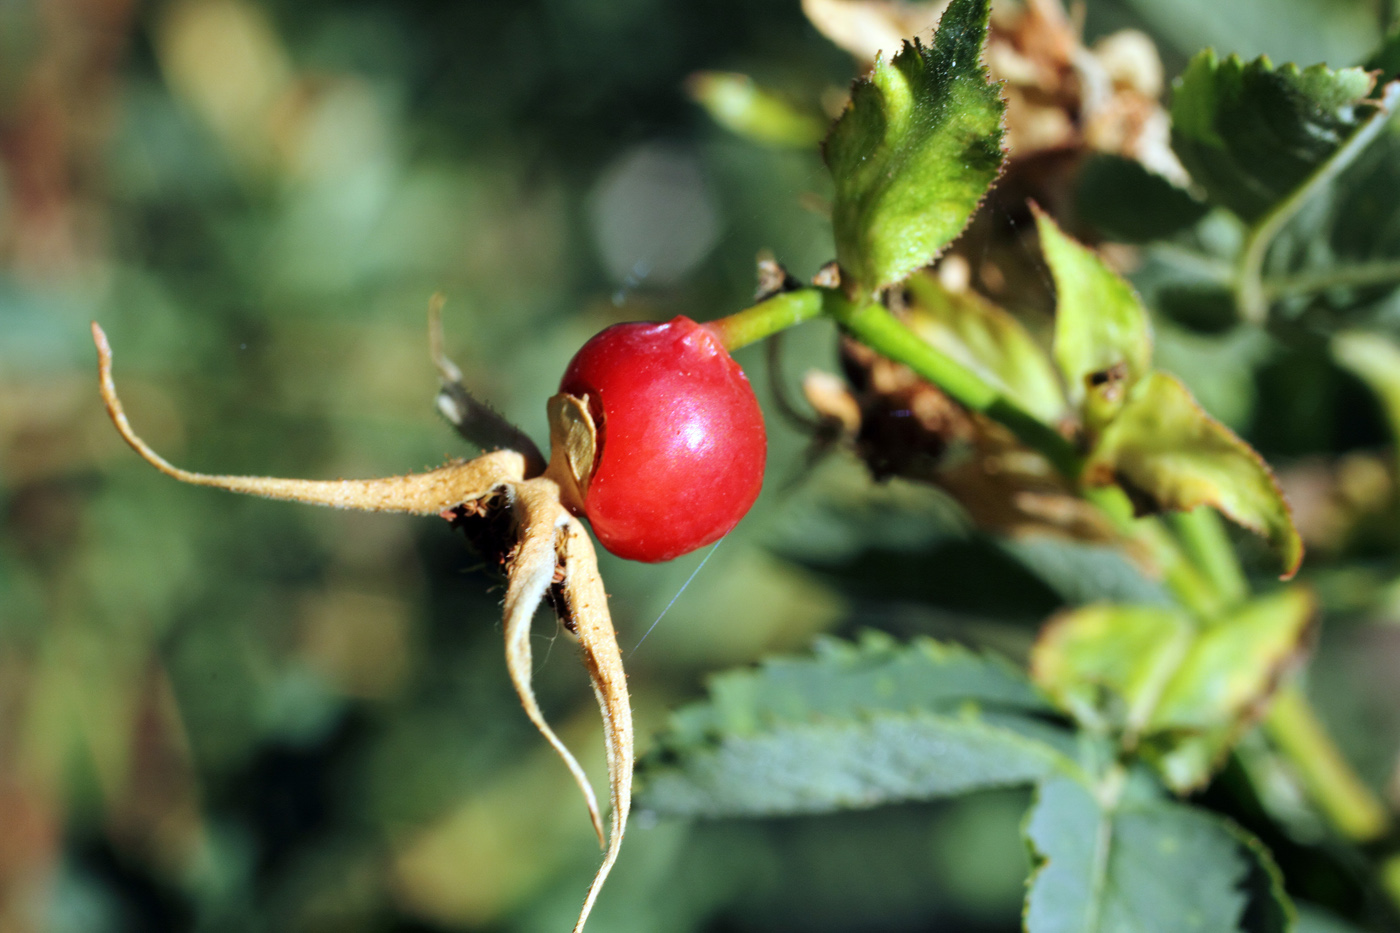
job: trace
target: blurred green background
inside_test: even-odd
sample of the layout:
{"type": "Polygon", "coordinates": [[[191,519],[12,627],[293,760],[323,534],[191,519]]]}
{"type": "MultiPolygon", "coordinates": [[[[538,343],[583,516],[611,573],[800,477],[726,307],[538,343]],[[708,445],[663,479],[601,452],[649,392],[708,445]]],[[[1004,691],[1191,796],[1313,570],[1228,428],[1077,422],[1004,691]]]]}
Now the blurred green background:
{"type": "MultiPolygon", "coordinates": [[[[543,442],[545,402],[573,351],[594,331],[619,320],[718,317],[748,304],[762,247],[806,278],[833,254],[826,221],[808,206],[829,184],[816,153],[763,148],[728,135],[686,98],[681,84],[694,69],[736,69],[811,102],[849,82],[853,63],[805,22],[798,0],[526,0],[514,3],[330,0],[0,0],[0,931],[326,930],[567,930],[599,856],[577,791],[520,711],[502,662],[498,585],[442,522],[340,513],[246,499],[174,484],[138,461],[110,428],[97,397],[88,320],[106,327],[132,422],[165,456],[190,469],[313,477],[374,476],[420,469],[469,451],[435,415],[424,319],[429,294],[445,291],[448,347],[474,390],[543,442]]],[[[775,413],[762,349],[741,353],[770,414],[771,464],[760,505],[681,593],[706,551],[660,567],[602,559],[632,687],[641,749],[673,705],[697,694],[706,672],[865,626],[970,639],[1022,653],[1036,623],[1060,604],[1107,596],[1152,598],[1151,587],[1113,556],[978,538],[936,493],[900,483],[875,488],[845,454],[810,463],[807,436],[775,413]]],[[[638,818],[591,924],[598,930],[1016,930],[1027,860],[1017,836],[1021,795],[824,818],[689,826],[638,818]]],[[[1156,36],[1170,75],[1201,45],[1289,60],[1351,63],[1373,48],[1385,10],[1360,0],[1261,0],[1091,2],[1086,35],[1135,25],[1156,36]]],[[[1161,353],[1217,412],[1276,454],[1333,453],[1385,442],[1380,414],[1364,408],[1349,435],[1330,433],[1331,408],[1292,377],[1222,373],[1212,362],[1243,350],[1216,339],[1166,335],[1161,353]],[[1292,412],[1286,431],[1255,413],[1282,405],[1292,412]]],[[[1375,687],[1343,694],[1342,740],[1372,779],[1383,780],[1395,748],[1394,696],[1377,693],[1400,643],[1392,627],[1325,640],[1321,671],[1349,672],[1368,657],[1375,687]]],[[[597,780],[604,775],[596,710],[571,642],[542,616],[535,647],[541,703],[597,780]]],[[[784,340],[788,391],[808,367],[835,368],[833,330],[813,323],[784,340]]]]}

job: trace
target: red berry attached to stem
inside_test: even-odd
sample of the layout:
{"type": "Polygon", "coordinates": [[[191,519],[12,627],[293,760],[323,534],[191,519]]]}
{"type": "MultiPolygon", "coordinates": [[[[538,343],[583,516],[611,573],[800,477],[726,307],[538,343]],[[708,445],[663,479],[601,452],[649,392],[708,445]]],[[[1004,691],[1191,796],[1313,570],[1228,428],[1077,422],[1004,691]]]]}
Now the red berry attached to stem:
{"type": "Polygon", "coordinates": [[[760,491],[766,454],[766,435],[761,411],[746,376],[711,330],[681,316],[663,324],[633,323],[610,326],[588,341],[569,364],[550,409],[554,450],[550,472],[564,488],[564,502],[586,515],[602,546],[621,557],[650,562],[669,560],[722,538],[747,513],[760,491]]]}

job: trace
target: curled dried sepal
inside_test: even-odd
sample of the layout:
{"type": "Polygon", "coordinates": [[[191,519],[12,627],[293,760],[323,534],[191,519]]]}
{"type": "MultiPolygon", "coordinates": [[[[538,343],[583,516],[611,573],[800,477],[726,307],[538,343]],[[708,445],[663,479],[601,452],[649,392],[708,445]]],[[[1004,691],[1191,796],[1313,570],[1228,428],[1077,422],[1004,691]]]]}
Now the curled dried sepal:
{"type": "Polygon", "coordinates": [[[524,477],[525,458],[513,450],[496,451],[470,461],[456,460],[426,473],[362,480],[319,481],[255,476],[215,475],[192,472],[175,467],[149,447],[131,428],[118,397],[111,374],[111,350],[104,331],[94,322],[91,327],[98,354],[101,395],[112,421],[125,441],[145,460],[166,475],[186,483],[268,498],[366,511],[381,511],[433,515],[484,495],[501,484],[517,481],[524,477]]]}
{"type": "MultiPolygon", "coordinates": [[[[480,508],[498,495],[511,505],[515,543],[493,542],[505,559],[508,584],[504,608],[507,668],[528,716],[565,762],[584,795],[595,830],[606,848],[604,859],[590,887],[574,930],[580,933],[621,846],[631,802],[633,735],[626,681],[594,550],[585,530],[563,505],[559,486],[551,477],[524,478],[538,473],[539,454],[498,449],[470,461],[455,461],[425,473],[366,480],[321,481],[195,473],[172,466],[131,429],[112,381],[110,345],[99,325],[91,327],[98,352],[101,395],[120,436],[145,460],[166,475],[183,482],[269,498],[360,510],[461,516],[461,506],[480,508]],[[550,590],[566,626],[578,635],[604,724],[612,804],[611,826],[605,837],[596,798],[582,768],[544,720],[533,694],[529,632],[536,609],[550,590]]],[[[438,340],[433,354],[444,380],[444,395],[460,387],[459,374],[441,353],[438,340]]]]}
{"type": "Polygon", "coordinates": [[[559,485],[561,499],[572,512],[580,515],[584,510],[584,501],[596,464],[598,449],[598,431],[590,411],[587,397],[581,398],[560,392],[548,400],[548,416],[551,434],[551,458],[546,474],[559,485]]]}

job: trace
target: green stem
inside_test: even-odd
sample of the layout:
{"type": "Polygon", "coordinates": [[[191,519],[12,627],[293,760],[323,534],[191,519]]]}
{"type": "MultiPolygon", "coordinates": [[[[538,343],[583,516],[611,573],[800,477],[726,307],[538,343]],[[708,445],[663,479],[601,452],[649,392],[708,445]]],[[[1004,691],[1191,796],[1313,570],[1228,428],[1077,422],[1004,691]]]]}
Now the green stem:
{"type": "Polygon", "coordinates": [[[1336,267],[1316,272],[1269,278],[1262,281],[1263,294],[1267,300],[1294,295],[1315,293],[1338,287],[1363,288],[1373,286],[1391,285],[1400,282],[1400,260],[1384,260],[1336,267]]]}
{"type": "Polygon", "coordinates": [[[826,293],[825,311],[847,331],[880,354],[905,365],[932,383],[964,407],[987,415],[1007,428],[1029,447],[1041,453],[1068,479],[1077,482],[1083,465],[1082,458],[1070,443],[1055,430],[1010,400],[972,371],[935,348],[916,334],[881,305],[874,303],[855,305],[833,290],[826,293]]]}
{"type": "Polygon", "coordinates": [[[1250,230],[1239,258],[1235,282],[1237,307],[1243,320],[1261,324],[1268,315],[1268,298],[1263,287],[1262,272],[1266,255],[1276,236],[1313,194],[1350,164],[1386,125],[1400,96],[1400,83],[1388,86],[1373,112],[1349,139],[1315,169],[1307,179],[1257,221],[1250,230]]]}
{"type": "Polygon", "coordinates": [[[805,288],[780,293],[748,308],[703,325],[716,334],[727,350],[732,351],[771,336],[786,329],[821,315],[824,307],[823,292],[815,288],[805,288]]]}
{"type": "Polygon", "coordinates": [[[1389,819],[1387,811],[1371,791],[1356,775],[1339,751],[1299,687],[1293,683],[1280,689],[1264,722],[1265,729],[1276,746],[1288,759],[1311,798],[1337,831],[1352,841],[1365,842],[1380,838],[1388,829],[1389,819]]]}
{"type": "Polygon", "coordinates": [[[1168,520],[1186,557],[1210,585],[1226,608],[1242,601],[1249,596],[1249,587],[1230,540],[1218,513],[1209,507],[1199,507],[1189,512],[1170,513],[1168,520]]]}

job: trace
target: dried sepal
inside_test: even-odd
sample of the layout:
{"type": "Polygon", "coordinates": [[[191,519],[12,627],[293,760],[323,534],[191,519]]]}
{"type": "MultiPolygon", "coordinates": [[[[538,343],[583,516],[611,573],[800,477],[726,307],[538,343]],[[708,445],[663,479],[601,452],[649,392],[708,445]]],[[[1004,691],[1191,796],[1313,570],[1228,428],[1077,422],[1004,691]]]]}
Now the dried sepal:
{"type": "Polygon", "coordinates": [[[461,369],[445,354],[440,312],[446,300],[440,292],[430,298],[428,316],[430,355],[440,378],[440,388],[436,401],[436,408],[454,427],[463,438],[485,450],[501,449],[519,452],[524,457],[526,476],[538,476],[545,468],[545,459],[532,439],[490,407],[473,396],[463,383],[461,369]]]}
{"type": "Polygon", "coordinates": [[[535,726],[565,762],[584,796],[601,845],[606,843],[601,818],[592,787],[577,760],[546,722],[538,706],[532,687],[531,625],[534,614],[554,580],[556,564],[556,541],[559,528],[569,517],[559,502],[557,488],[548,479],[519,484],[515,489],[512,503],[518,531],[515,553],[508,563],[508,585],[504,605],[504,628],[507,669],[527,715],[535,726]]]}
{"type": "Polygon", "coordinates": [[[587,399],[560,392],[549,399],[547,408],[551,435],[551,456],[546,474],[559,485],[561,500],[575,513],[581,513],[598,454],[598,433],[587,399]]]}
{"type": "Polygon", "coordinates": [[[255,476],[215,475],[192,472],[175,467],[154,451],[132,430],[114,386],[111,371],[111,350],[104,331],[94,322],[91,329],[98,352],[101,395],[110,416],[121,436],[142,458],[166,475],[186,483],[268,498],[357,510],[436,515],[466,501],[483,496],[501,484],[520,481],[525,473],[526,458],[514,450],[498,450],[469,461],[455,460],[433,470],[422,473],[372,479],[320,481],[255,476]]]}
{"type": "Polygon", "coordinates": [[[580,638],[584,662],[603,716],[612,807],[611,824],[605,857],[592,882],[574,932],[579,933],[620,850],[630,810],[634,752],[634,737],[626,678],[592,541],[580,522],[568,514],[559,528],[558,553],[563,572],[561,616],[580,638]]]}
{"type": "MultiPolygon", "coordinates": [[[[586,896],[574,933],[580,932],[617,857],[630,811],[634,738],[625,675],[592,542],[581,524],[565,507],[554,472],[571,479],[587,468],[586,457],[596,439],[585,403],[568,407],[577,420],[572,444],[555,457],[561,462],[542,477],[543,459],[527,438],[526,451],[499,449],[469,461],[454,461],[426,473],[365,480],[315,481],[252,476],[212,475],[178,469],[154,451],[130,426],[112,380],[110,345],[96,322],[91,327],[98,352],[100,389],[109,414],[120,435],[141,457],[163,473],[182,482],[270,498],[359,510],[441,515],[466,528],[474,517],[497,516],[476,530],[475,542],[500,560],[508,580],[503,612],[508,672],[528,717],[566,764],[582,792],[605,855],[586,896]],[[533,693],[530,630],[535,611],[548,593],[566,627],[580,638],[585,666],[602,712],[612,803],[611,825],[605,834],[593,789],[577,760],[544,720],[533,693]],[[499,522],[508,507],[513,520],[499,522]]],[[[437,301],[430,310],[434,360],[444,381],[438,407],[471,439],[479,439],[468,431],[472,408],[456,404],[461,398],[485,411],[460,384],[460,371],[442,354],[437,301]]]]}

